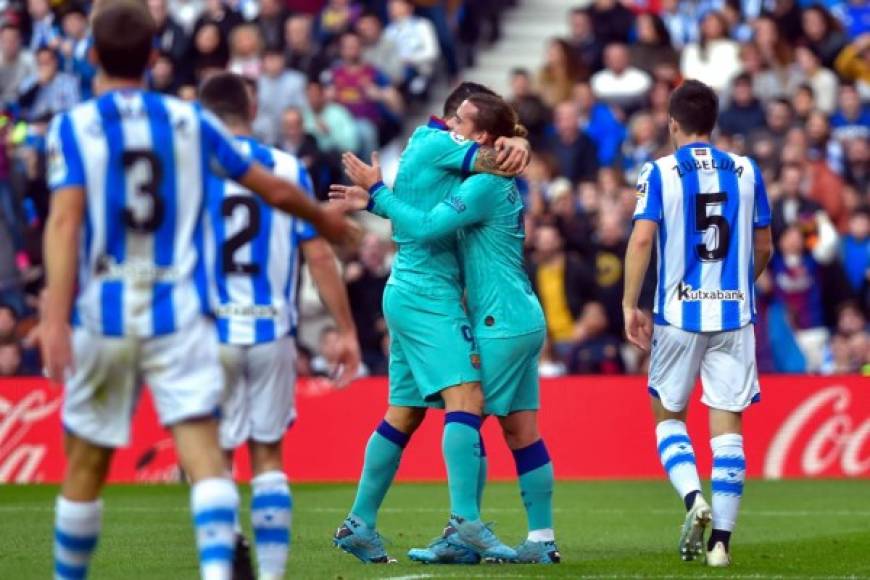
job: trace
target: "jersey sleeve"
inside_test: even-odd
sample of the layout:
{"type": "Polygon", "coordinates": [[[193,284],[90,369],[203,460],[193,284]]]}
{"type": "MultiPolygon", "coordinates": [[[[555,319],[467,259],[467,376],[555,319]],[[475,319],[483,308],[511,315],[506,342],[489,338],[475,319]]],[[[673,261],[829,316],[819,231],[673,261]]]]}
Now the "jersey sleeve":
{"type": "MultiPolygon", "coordinates": [[[[306,194],[310,199],[315,199],[313,184],[307,169],[299,159],[282,152],[276,152],[276,160],[274,173],[279,177],[287,181],[297,184],[306,194]]],[[[294,218],[293,235],[297,241],[302,242],[308,241],[317,237],[318,233],[312,225],[305,221],[298,218],[294,218]]]]}
{"type": "Polygon", "coordinates": [[[452,132],[432,129],[433,134],[426,146],[433,152],[434,164],[438,167],[451,172],[468,174],[472,172],[479,149],[479,145],[475,142],[452,132]]]}
{"type": "Polygon", "coordinates": [[[470,178],[453,194],[427,212],[418,209],[406,203],[387,188],[382,188],[377,191],[374,200],[375,206],[388,218],[411,237],[421,241],[428,241],[450,235],[462,228],[483,221],[491,211],[496,197],[490,189],[479,186],[475,179],[470,178]]]}
{"type": "Polygon", "coordinates": [[[55,116],[48,131],[46,146],[47,150],[47,179],[49,187],[52,192],[65,187],[85,187],[85,173],[80,149],[73,132],[71,120],[67,114],[55,116]]]}
{"type": "Polygon", "coordinates": [[[767,227],[771,224],[772,218],[768,195],[762,174],[759,167],[753,159],[752,164],[755,182],[754,189],[754,209],[753,224],[755,228],[763,228],[767,227]]]}
{"type": "Polygon", "coordinates": [[[209,168],[219,176],[235,180],[241,177],[250,169],[252,162],[251,158],[243,152],[224,125],[210,112],[200,109],[200,123],[203,149],[202,153],[207,159],[209,168]]]}
{"type": "Polygon", "coordinates": [[[633,220],[647,220],[661,224],[663,217],[662,190],[662,183],[660,171],[657,164],[648,161],[642,168],[639,175],[636,188],[637,192],[637,202],[633,218],[633,220]]]}

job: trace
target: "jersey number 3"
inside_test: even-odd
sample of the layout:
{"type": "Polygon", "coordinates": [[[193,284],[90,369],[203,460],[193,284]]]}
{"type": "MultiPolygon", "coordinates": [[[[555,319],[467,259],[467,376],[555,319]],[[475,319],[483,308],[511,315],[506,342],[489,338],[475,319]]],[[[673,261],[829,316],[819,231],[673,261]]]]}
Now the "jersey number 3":
{"type": "Polygon", "coordinates": [[[716,244],[711,248],[706,243],[696,244],[696,251],[701,261],[719,261],[724,259],[727,255],[730,242],[730,225],[724,215],[709,215],[709,207],[724,204],[727,200],[727,194],[722,192],[714,193],[698,193],[695,198],[695,227],[698,232],[705,233],[711,228],[716,228],[716,244]]]}
{"type": "Polygon", "coordinates": [[[158,230],[163,222],[165,213],[164,201],[159,194],[159,190],[163,175],[162,166],[159,158],[150,150],[130,150],[123,152],[122,161],[126,174],[130,176],[129,183],[133,185],[133,195],[127,198],[133,200],[131,206],[124,207],[123,220],[127,228],[139,233],[152,233],[158,230]]]}
{"type": "Polygon", "coordinates": [[[239,274],[255,276],[259,274],[260,268],[258,264],[251,262],[241,262],[236,259],[235,255],[239,249],[256,237],[260,229],[260,213],[256,200],[247,196],[235,195],[224,198],[221,208],[223,218],[230,218],[240,209],[247,214],[247,224],[232,236],[226,240],[222,248],[222,263],[224,274],[239,274]]]}

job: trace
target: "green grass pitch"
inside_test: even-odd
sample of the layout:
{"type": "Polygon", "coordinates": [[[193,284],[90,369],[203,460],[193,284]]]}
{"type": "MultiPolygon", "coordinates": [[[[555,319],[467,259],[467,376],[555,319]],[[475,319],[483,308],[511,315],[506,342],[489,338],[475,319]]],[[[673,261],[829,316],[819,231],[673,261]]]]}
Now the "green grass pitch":
{"type": "MultiPolygon", "coordinates": [[[[564,564],[551,567],[520,565],[426,566],[409,562],[404,556],[409,548],[424,545],[439,532],[446,519],[447,493],[442,484],[399,484],[389,494],[378,524],[399,564],[386,566],[364,565],[332,547],[329,539],[350,505],[354,488],[349,485],[294,485],[293,544],[288,577],[337,579],[386,578],[410,580],[420,578],[665,578],[870,577],[870,486],[867,481],[834,481],[748,482],[733,548],[734,565],[728,570],[712,570],[696,562],[680,562],[676,548],[683,506],[665,480],[652,482],[559,482],[555,495],[556,529],[564,564]]],[[[156,486],[111,486],[106,490],[103,534],[91,570],[92,579],[196,579],[196,556],[188,510],[187,487],[156,486]]],[[[0,486],[0,580],[42,579],[51,577],[52,510],[57,488],[46,486],[0,486]]],[[[524,536],[524,516],[514,483],[489,484],[484,500],[485,519],[496,521],[495,530],[504,541],[514,544],[524,536]]],[[[248,510],[242,514],[247,528],[248,510]]],[[[248,489],[242,489],[247,504],[248,489]]]]}

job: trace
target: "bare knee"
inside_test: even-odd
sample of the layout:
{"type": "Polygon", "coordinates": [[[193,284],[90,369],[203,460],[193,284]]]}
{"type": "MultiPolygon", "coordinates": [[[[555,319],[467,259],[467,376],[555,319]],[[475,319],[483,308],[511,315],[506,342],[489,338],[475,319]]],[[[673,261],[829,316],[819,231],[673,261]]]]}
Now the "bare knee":
{"type": "Polygon", "coordinates": [[[442,391],[442,397],[445,403],[445,407],[447,412],[465,412],[477,415],[483,415],[484,398],[481,386],[479,382],[474,383],[465,383],[448,388],[442,391]]]}
{"type": "Polygon", "coordinates": [[[418,429],[425,417],[426,413],[426,408],[420,407],[410,407],[394,406],[390,405],[387,410],[384,419],[390,426],[407,435],[411,435],[418,429]]]}
{"type": "Polygon", "coordinates": [[[260,442],[251,440],[248,445],[251,463],[252,472],[255,477],[264,473],[272,471],[279,471],[283,473],[282,440],[271,443],[260,442]]]}
{"type": "Polygon", "coordinates": [[[742,434],[742,413],[738,412],[733,412],[716,409],[710,409],[709,416],[711,438],[726,434],[742,434]]]}
{"type": "Polygon", "coordinates": [[[661,400],[656,397],[651,397],[651,405],[656,423],[668,420],[676,420],[686,422],[688,410],[687,408],[677,411],[671,411],[665,408],[661,402],[661,400]]]}
{"type": "Polygon", "coordinates": [[[209,418],[204,418],[181,422],[171,427],[180,463],[192,482],[197,482],[204,479],[219,477],[224,477],[226,473],[225,457],[218,443],[218,425],[216,420],[209,418]]]}
{"type": "Polygon", "coordinates": [[[64,497],[72,501],[92,501],[97,499],[100,494],[108,473],[114,449],[95,445],[74,435],[67,435],[65,443],[67,458],[66,474],[61,492],[64,497]]]}
{"type": "Polygon", "coordinates": [[[538,429],[536,411],[521,411],[504,417],[500,417],[499,421],[502,428],[503,435],[506,443],[511,450],[521,449],[529,446],[536,442],[541,438],[538,429]]]}

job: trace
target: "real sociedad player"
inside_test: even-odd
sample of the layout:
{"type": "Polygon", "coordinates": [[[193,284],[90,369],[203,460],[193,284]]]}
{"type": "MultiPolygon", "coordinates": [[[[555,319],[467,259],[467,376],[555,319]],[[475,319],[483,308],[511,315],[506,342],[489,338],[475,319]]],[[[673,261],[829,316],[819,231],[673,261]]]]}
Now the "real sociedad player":
{"type": "Polygon", "coordinates": [[[142,2],[123,0],[103,4],[92,20],[101,95],[55,117],[48,135],[48,179],[53,195],[44,240],[46,287],[40,338],[46,376],[66,386],[61,418],[65,427],[66,473],[56,507],[54,537],[54,570],[56,578],[84,578],[99,537],[102,509],[100,495],[115,449],[128,443],[131,418],[142,384],[149,384],[161,422],[171,430],[182,466],[192,481],[191,500],[202,578],[229,579],[239,496],[232,481],[226,478],[215,416],[224,392],[214,325],[203,315],[201,253],[205,179],[211,170],[235,179],[273,205],[305,219],[334,242],[357,234],[355,228],[337,211],[314,204],[300,188],[273,175],[242,152],[219,121],[196,105],[143,90],[143,77],[152,55],[153,20],[142,2]]]}
{"type": "Polygon", "coordinates": [[[639,347],[652,350],[648,385],[655,417],[658,451],[664,468],[687,509],[679,545],[681,557],[686,561],[704,555],[709,566],[722,567],[730,564],[729,540],[736,522],[745,478],[745,461],[742,432],[742,412],[760,397],[755,351],[755,282],[771,256],[770,209],[762,175],[754,160],[714,148],[710,143],[718,112],[717,96],[708,86],[690,79],[672,93],[669,105],[669,130],[676,152],[644,166],[638,180],[634,227],[626,252],[624,311],[627,338],[639,347]],[[712,454],[712,507],[703,499],[693,448],[686,429],[687,404],[699,372],[703,383],[703,402],[709,409],[712,454]],[[653,320],[636,306],[654,244],[658,254],[658,278],[653,320]],[[703,545],[705,527],[712,521],[713,529],[705,549],[703,545]]]}

